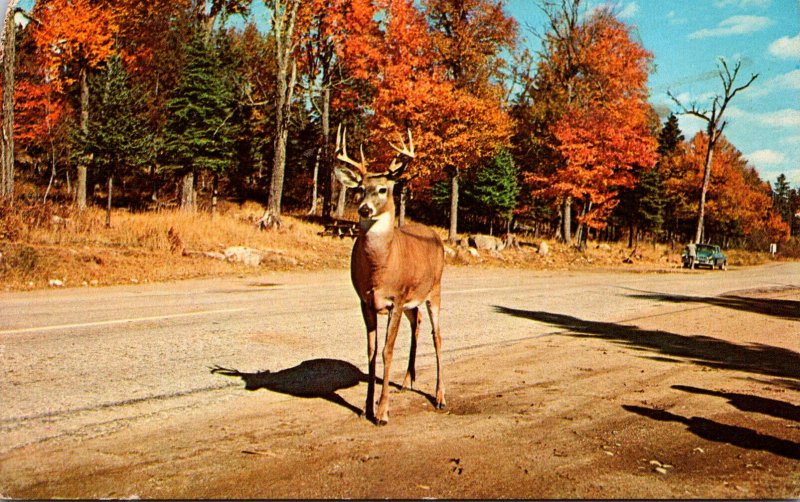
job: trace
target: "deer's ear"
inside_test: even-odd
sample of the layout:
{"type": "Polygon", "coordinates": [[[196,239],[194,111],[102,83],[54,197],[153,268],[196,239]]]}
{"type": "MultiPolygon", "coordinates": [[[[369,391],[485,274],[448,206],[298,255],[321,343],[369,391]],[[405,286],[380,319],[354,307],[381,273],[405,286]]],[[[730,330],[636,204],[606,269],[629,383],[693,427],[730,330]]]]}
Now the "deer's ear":
{"type": "Polygon", "coordinates": [[[337,179],[346,187],[350,188],[354,188],[360,185],[363,179],[360,173],[358,173],[346,167],[342,166],[337,166],[334,171],[337,179]]]}

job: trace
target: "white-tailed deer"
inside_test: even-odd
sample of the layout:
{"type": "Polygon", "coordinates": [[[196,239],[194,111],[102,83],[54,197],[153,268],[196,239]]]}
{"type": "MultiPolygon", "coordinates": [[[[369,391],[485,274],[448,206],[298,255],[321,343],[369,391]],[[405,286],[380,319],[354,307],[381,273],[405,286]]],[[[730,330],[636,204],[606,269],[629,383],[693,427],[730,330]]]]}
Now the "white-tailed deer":
{"type": "Polygon", "coordinates": [[[345,187],[361,189],[358,212],[360,217],[360,232],[354,244],[351,257],[351,280],[360,299],[362,312],[367,331],[369,376],[365,413],[366,417],[379,425],[385,425],[388,421],[390,370],[396,337],[403,312],[410,321],[412,334],[408,368],[402,387],[412,386],[415,379],[415,358],[421,320],[420,306],[425,302],[430,318],[437,363],[437,377],[435,405],[439,410],[445,408],[445,401],[442,369],[439,318],[444,251],[441,239],[430,227],[412,223],[395,228],[395,208],[393,193],[395,182],[401,175],[414,155],[413,139],[409,130],[409,146],[403,140],[401,149],[389,143],[398,153],[387,170],[380,173],[367,173],[367,164],[361,150],[361,162],[356,162],[348,156],[346,148],[346,132],[339,126],[336,151],[337,159],[352,166],[355,170],[338,165],[334,172],[345,187]],[[383,353],[383,377],[381,394],[376,415],[374,411],[375,378],[377,351],[377,314],[388,315],[386,338],[383,353]]]}

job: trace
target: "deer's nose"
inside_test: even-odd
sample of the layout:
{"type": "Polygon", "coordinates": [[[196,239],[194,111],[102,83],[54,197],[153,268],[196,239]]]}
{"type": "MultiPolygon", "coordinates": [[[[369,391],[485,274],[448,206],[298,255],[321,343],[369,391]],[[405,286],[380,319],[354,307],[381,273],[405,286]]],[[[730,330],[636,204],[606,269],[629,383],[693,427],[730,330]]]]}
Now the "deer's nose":
{"type": "Polygon", "coordinates": [[[358,210],[358,214],[363,218],[367,218],[371,216],[372,216],[372,211],[370,207],[366,204],[362,204],[359,208],[358,210]]]}

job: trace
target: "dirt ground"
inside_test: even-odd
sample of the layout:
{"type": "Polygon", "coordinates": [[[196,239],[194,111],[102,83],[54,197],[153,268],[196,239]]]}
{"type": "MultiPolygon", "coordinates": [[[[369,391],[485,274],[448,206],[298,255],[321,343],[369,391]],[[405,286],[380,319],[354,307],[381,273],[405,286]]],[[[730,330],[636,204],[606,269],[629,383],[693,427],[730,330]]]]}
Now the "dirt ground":
{"type": "MultiPolygon", "coordinates": [[[[678,310],[666,296],[661,305],[620,322],[594,322],[560,314],[496,307],[499,314],[549,326],[547,332],[501,346],[473,347],[450,355],[445,368],[448,408],[436,412],[431,402],[436,375],[430,359],[419,367],[415,390],[392,393],[390,425],[378,428],[359,416],[366,390],[361,370],[339,359],[313,359],[282,372],[215,377],[229,384],[201,407],[166,417],[159,413],[127,424],[109,423],[105,434],[32,443],[0,455],[0,492],[6,498],[690,498],[796,498],[800,490],[800,289],[781,288],[722,296],[678,310]]],[[[401,382],[405,353],[396,354],[396,383],[401,382]]]]}

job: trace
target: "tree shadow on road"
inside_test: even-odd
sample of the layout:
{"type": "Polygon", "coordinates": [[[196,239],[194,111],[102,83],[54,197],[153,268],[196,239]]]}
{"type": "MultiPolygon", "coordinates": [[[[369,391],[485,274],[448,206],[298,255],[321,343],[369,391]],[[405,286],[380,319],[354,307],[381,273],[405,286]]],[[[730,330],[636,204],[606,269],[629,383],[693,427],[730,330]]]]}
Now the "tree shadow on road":
{"type": "MultiPolygon", "coordinates": [[[[337,392],[343,389],[350,388],[368,380],[368,375],[364,373],[356,366],[348,362],[335,359],[312,359],[301,363],[294,367],[274,372],[267,370],[254,373],[246,373],[233,369],[215,366],[210,369],[211,373],[242,378],[245,383],[245,389],[252,391],[263,389],[302,398],[320,398],[341,406],[358,415],[362,415],[362,409],[355,406],[344,399],[337,392]]],[[[435,397],[415,389],[410,390],[427,398],[431,403],[435,403],[435,397]]],[[[382,378],[376,378],[376,385],[382,385],[382,378]]],[[[396,389],[401,389],[400,385],[393,383],[389,384],[396,389]]]]}
{"type": "Polygon", "coordinates": [[[606,322],[589,321],[568,315],[515,309],[495,305],[496,312],[552,325],[563,329],[566,336],[600,338],[639,351],[647,351],[655,353],[657,357],[678,357],[695,364],[718,369],[736,370],[787,379],[800,380],[800,354],[791,350],[763,344],[752,344],[742,345],[711,337],[681,335],[659,330],[646,330],[635,326],[606,322]]]}
{"type": "Polygon", "coordinates": [[[656,293],[647,293],[643,294],[627,295],[632,298],[661,301],[675,303],[701,303],[714,306],[759,314],[795,321],[800,319],[800,301],[792,300],[756,298],[734,295],[729,295],[709,297],[679,295],[656,293]]]}
{"type": "Polygon", "coordinates": [[[717,391],[682,385],[673,385],[672,388],[678,390],[695,394],[708,395],[727,399],[729,404],[742,411],[758,413],[778,418],[800,422],[800,406],[795,405],[778,400],[746,394],[717,391]]]}
{"type": "Polygon", "coordinates": [[[746,427],[727,425],[712,420],[699,417],[686,417],[661,410],[630,405],[622,405],[625,410],[634,413],[659,421],[677,422],[686,425],[690,432],[709,441],[724,443],[747,449],[765,451],[791,459],[800,460],[800,444],[795,442],[760,433],[746,427]]]}

